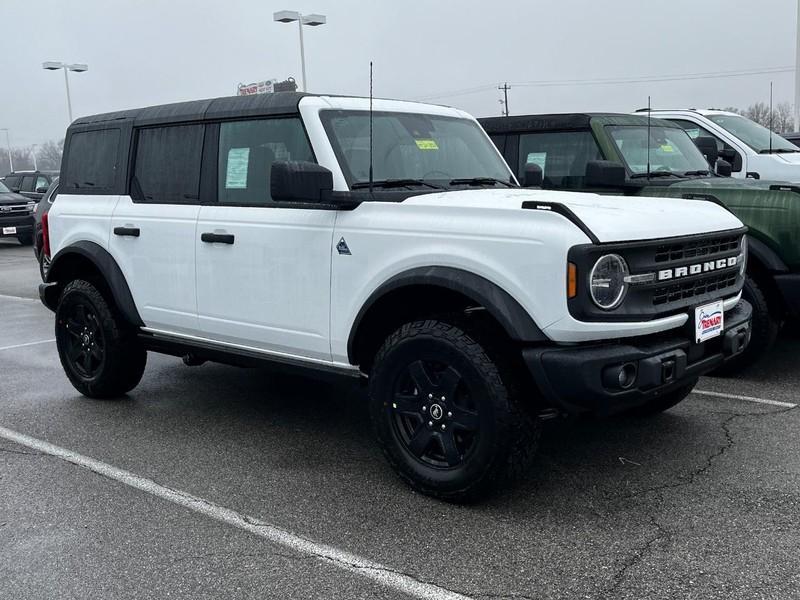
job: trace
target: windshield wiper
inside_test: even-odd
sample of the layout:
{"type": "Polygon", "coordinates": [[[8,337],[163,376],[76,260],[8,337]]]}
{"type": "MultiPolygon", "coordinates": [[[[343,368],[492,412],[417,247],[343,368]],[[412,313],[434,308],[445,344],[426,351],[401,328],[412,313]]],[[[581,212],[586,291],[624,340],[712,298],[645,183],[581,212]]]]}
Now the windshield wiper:
{"type": "Polygon", "coordinates": [[[630,178],[644,178],[663,177],[667,177],[671,176],[678,177],[682,177],[675,173],[668,171],[653,171],[649,173],[640,173],[632,174],[630,178]]]}
{"type": "Polygon", "coordinates": [[[795,153],[800,152],[800,149],[795,150],[791,149],[781,148],[776,148],[771,150],[767,148],[759,151],[759,154],[774,154],[791,153],[795,153]]]}
{"type": "Polygon", "coordinates": [[[709,170],[696,170],[692,171],[686,171],[683,176],[696,176],[709,175],[709,170]]]}
{"type": "Polygon", "coordinates": [[[449,185],[475,185],[475,186],[491,184],[493,186],[498,183],[507,187],[517,187],[509,182],[490,177],[475,177],[473,178],[458,178],[450,180],[449,185]]]}
{"type": "Polygon", "coordinates": [[[420,179],[405,178],[403,179],[387,179],[374,181],[371,183],[368,181],[362,181],[356,182],[351,185],[351,189],[358,189],[369,188],[370,186],[388,189],[386,188],[422,186],[441,190],[446,189],[441,186],[430,183],[420,179]]]}

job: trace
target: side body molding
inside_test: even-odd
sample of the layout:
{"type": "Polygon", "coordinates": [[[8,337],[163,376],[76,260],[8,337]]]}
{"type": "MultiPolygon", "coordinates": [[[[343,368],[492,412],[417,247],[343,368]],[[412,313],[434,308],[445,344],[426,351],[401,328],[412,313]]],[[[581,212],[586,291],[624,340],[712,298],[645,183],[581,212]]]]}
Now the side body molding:
{"type": "MultiPolygon", "coordinates": [[[[99,271],[110,291],[116,306],[128,322],[135,326],[140,327],[144,325],[136,307],[128,285],[120,268],[110,253],[96,243],[87,241],[80,241],[62,249],[53,257],[51,265],[47,275],[47,284],[58,284],[64,275],[69,275],[70,270],[76,258],[87,260],[99,271]]],[[[61,285],[47,285],[48,290],[43,297],[47,306],[54,310],[55,304],[48,294],[52,294],[49,290],[60,293],[61,285]]]]}
{"type": "Polygon", "coordinates": [[[375,304],[393,291],[412,286],[434,286],[457,292],[474,301],[475,305],[484,307],[493,318],[497,320],[512,340],[524,342],[540,342],[549,340],[526,311],[511,295],[494,283],[478,275],[458,268],[437,266],[415,268],[396,275],[377,288],[370,296],[358,312],[350,331],[347,347],[349,359],[354,358],[359,330],[364,318],[375,304]]]}

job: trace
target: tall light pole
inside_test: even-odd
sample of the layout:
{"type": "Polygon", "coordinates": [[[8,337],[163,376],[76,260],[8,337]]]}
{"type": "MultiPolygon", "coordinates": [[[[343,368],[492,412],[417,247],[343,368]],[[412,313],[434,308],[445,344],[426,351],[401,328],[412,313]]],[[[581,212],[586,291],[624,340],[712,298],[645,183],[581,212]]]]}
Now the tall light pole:
{"type": "Polygon", "coordinates": [[[273,21],[285,23],[298,22],[300,44],[302,83],[302,91],[307,91],[307,85],[305,59],[304,50],[303,25],[310,26],[318,26],[326,24],[326,16],[319,14],[302,15],[296,11],[290,11],[285,10],[273,13],[273,21]]]}
{"type": "Polygon", "coordinates": [[[63,69],[64,73],[68,110],[69,118],[69,122],[72,123],[73,119],[69,86],[68,71],[79,72],[84,72],[88,70],[88,65],[84,64],[68,64],[60,62],[49,61],[42,64],[43,69],[48,70],[56,70],[63,69]]]}
{"type": "Polygon", "coordinates": [[[31,147],[31,155],[33,159],[34,169],[34,171],[38,171],[38,166],[37,162],[36,149],[38,146],[38,144],[32,144],[31,147]]]}
{"type": "Polygon", "coordinates": [[[7,128],[0,128],[0,131],[4,131],[6,137],[8,156],[9,165],[10,173],[14,171],[13,167],[13,163],[10,144],[9,131],[7,128]]]}

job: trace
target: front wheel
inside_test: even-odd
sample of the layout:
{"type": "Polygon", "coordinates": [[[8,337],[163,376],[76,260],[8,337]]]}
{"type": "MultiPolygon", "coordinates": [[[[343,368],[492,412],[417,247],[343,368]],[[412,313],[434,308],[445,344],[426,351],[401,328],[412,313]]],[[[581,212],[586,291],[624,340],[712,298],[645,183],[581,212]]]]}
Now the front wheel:
{"type": "Polygon", "coordinates": [[[86,281],[76,280],[66,285],[60,297],[56,311],[55,334],[60,359],[65,372],[73,386],[83,395],[93,398],[109,398],[121,396],[134,388],[140,382],[146,363],[146,352],[136,340],[135,332],[122,321],[95,286],[86,281]]]}
{"type": "Polygon", "coordinates": [[[370,382],[371,415],[378,440],[388,460],[400,477],[420,492],[449,501],[472,501],[522,473],[534,455],[540,429],[540,423],[520,406],[510,370],[501,369],[500,361],[490,357],[483,346],[462,329],[436,319],[405,324],[387,339],[376,356],[370,382]]]}

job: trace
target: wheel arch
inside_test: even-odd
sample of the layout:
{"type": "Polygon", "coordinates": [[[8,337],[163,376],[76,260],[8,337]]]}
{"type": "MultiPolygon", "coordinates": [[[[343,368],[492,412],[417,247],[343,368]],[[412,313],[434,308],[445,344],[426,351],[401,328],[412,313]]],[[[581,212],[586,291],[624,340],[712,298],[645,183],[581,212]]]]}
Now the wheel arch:
{"type": "Polygon", "coordinates": [[[126,321],[135,326],[139,327],[144,325],[138,312],[129,287],[123,273],[112,255],[97,243],[86,241],[79,241],[62,249],[53,257],[47,275],[48,293],[44,296],[47,306],[54,310],[57,300],[57,296],[68,281],[78,278],[88,278],[103,286],[126,321]]]}
{"type": "Polygon", "coordinates": [[[364,355],[377,348],[387,335],[406,320],[451,310],[483,310],[510,340],[517,342],[539,342],[548,340],[529,314],[511,295],[496,284],[483,277],[455,267],[432,266],[411,269],[395,275],[377,288],[368,298],[359,311],[351,327],[347,345],[348,360],[352,364],[360,364],[364,355]]]}

